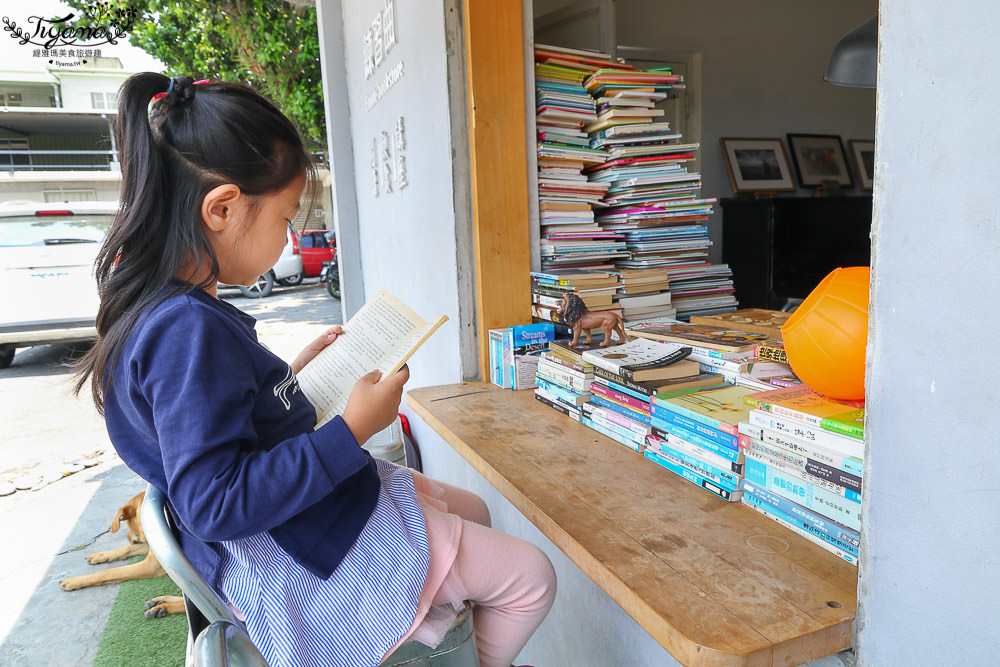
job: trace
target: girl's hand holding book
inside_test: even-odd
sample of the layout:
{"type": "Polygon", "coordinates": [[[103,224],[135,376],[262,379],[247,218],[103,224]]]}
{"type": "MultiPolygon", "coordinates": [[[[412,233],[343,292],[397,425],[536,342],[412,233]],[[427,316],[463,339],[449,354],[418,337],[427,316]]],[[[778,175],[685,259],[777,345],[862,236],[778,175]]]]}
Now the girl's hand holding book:
{"type": "Polygon", "coordinates": [[[293,373],[297,374],[320,352],[327,346],[335,341],[339,335],[343,333],[343,328],[339,325],[334,325],[325,330],[320,336],[306,346],[302,351],[290,365],[293,373]]]}
{"type": "Polygon", "coordinates": [[[403,386],[409,378],[409,368],[405,364],[393,375],[383,378],[380,370],[373,371],[361,377],[354,385],[343,413],[342,418],[359,444],[363,444],[374,435],[391,425],[397,416],[402,394],[403,386]]]}

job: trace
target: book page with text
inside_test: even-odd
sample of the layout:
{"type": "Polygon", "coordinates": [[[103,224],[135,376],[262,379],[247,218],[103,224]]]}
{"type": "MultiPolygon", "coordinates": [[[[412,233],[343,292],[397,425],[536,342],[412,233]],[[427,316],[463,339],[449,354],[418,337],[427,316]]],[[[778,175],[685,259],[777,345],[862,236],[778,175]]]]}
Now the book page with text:
{"type": "Polygon", "coordinates": [[[343,333],[308,364],[297,376],[301,390],[316,408],[318,417],[317,428],[342,412],[355,382],[362,376],[375,369],[381,370],[384,377],[396,372],[432,332],[446,320],[447,316],[441,316],[433,322],[427,322],[396,298],[381,289],[343,327],[343,333]]]}

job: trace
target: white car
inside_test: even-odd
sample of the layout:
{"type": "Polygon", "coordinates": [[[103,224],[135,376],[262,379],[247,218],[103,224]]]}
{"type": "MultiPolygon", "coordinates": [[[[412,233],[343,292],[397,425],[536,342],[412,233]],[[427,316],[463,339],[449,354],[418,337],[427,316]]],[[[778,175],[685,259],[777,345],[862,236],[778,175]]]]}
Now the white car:
{"type": "Polygon", "coordinates": [[[279,258],[270,271],[258,277],[257,281],[249,286],[237,286],[245,297],[252,298],[260,298],[268,296],[277,282],[283,285],[292,286],[300,284],[305,276],[298,235],[289,225],[286,235],[286,243],[279,258]]]}
{"type": "Polygon", "coordinates": [[[95,321],[99,303],[93,264],[118,206],[116,201],[59,203],[41,203],[25,201],[0,202],[0,277],[5,291],[4,304],[0,311],[0,368],[7,367],[13,359],[16,348],[42,344],[97,339],[95,321]]]}

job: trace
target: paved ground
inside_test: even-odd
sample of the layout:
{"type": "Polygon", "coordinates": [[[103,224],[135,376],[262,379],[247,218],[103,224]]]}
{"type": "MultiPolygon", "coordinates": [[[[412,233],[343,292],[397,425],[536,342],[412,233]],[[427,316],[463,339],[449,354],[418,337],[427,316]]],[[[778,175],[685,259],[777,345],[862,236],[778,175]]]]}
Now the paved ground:
{"type": "MultiPolygon", "coordinates": [[[[114,456],[102,422],[85,391],[78,398],[72,395],[72,374],[67,364],[79,350],[65,346],[43,346],[19,350],[10,368],[0,370],[0,483],[12,480],[41,487],[0,498],[0,525],[5,543],[0,549],[0,665],[90,665],[118,587],[111,585],[64,593],[58,586],[60,579],[115,565],[89,566],[83,558],[91,552],[124,546],[124,535],[106,532],[118,508],[146,486],[114,456]],[[64,477],[59,475],[73,459],[90,466],[64,477]]],[[[220,295],[257,318],[260,340],[282,358],[290,359],[327,326],[341,322],[340,302],[330,298],[315,278],[295,288],[276,288],[272,295],[262,300],[246,300],[235,290],[223,290],[220,295]]]]}

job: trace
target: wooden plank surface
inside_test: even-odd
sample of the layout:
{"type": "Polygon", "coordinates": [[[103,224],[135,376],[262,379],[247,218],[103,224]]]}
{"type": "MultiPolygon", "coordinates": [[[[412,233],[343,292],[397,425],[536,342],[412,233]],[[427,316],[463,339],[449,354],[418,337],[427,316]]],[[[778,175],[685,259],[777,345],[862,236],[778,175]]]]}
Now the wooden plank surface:
{"type": "Polygon", "coordinates": [[[796,665],[849,647],[856,608],[857,568],[738,503],[726,503],[609,439],[534,400],[533,392],[502,390],[488,383],[463,383],[410,390],[407,404],[683,665],[796,665]]]}
{"type": "Polygon", "coordinates": [[[529,211],[524,85],[522,7],[521,2],[498,2],[494,0],[464,0],[464,15],[467,101],[468,107],[476,305],[480,368],[480,377],[489,377],[488,329],[531,322],[529,211]]]}

